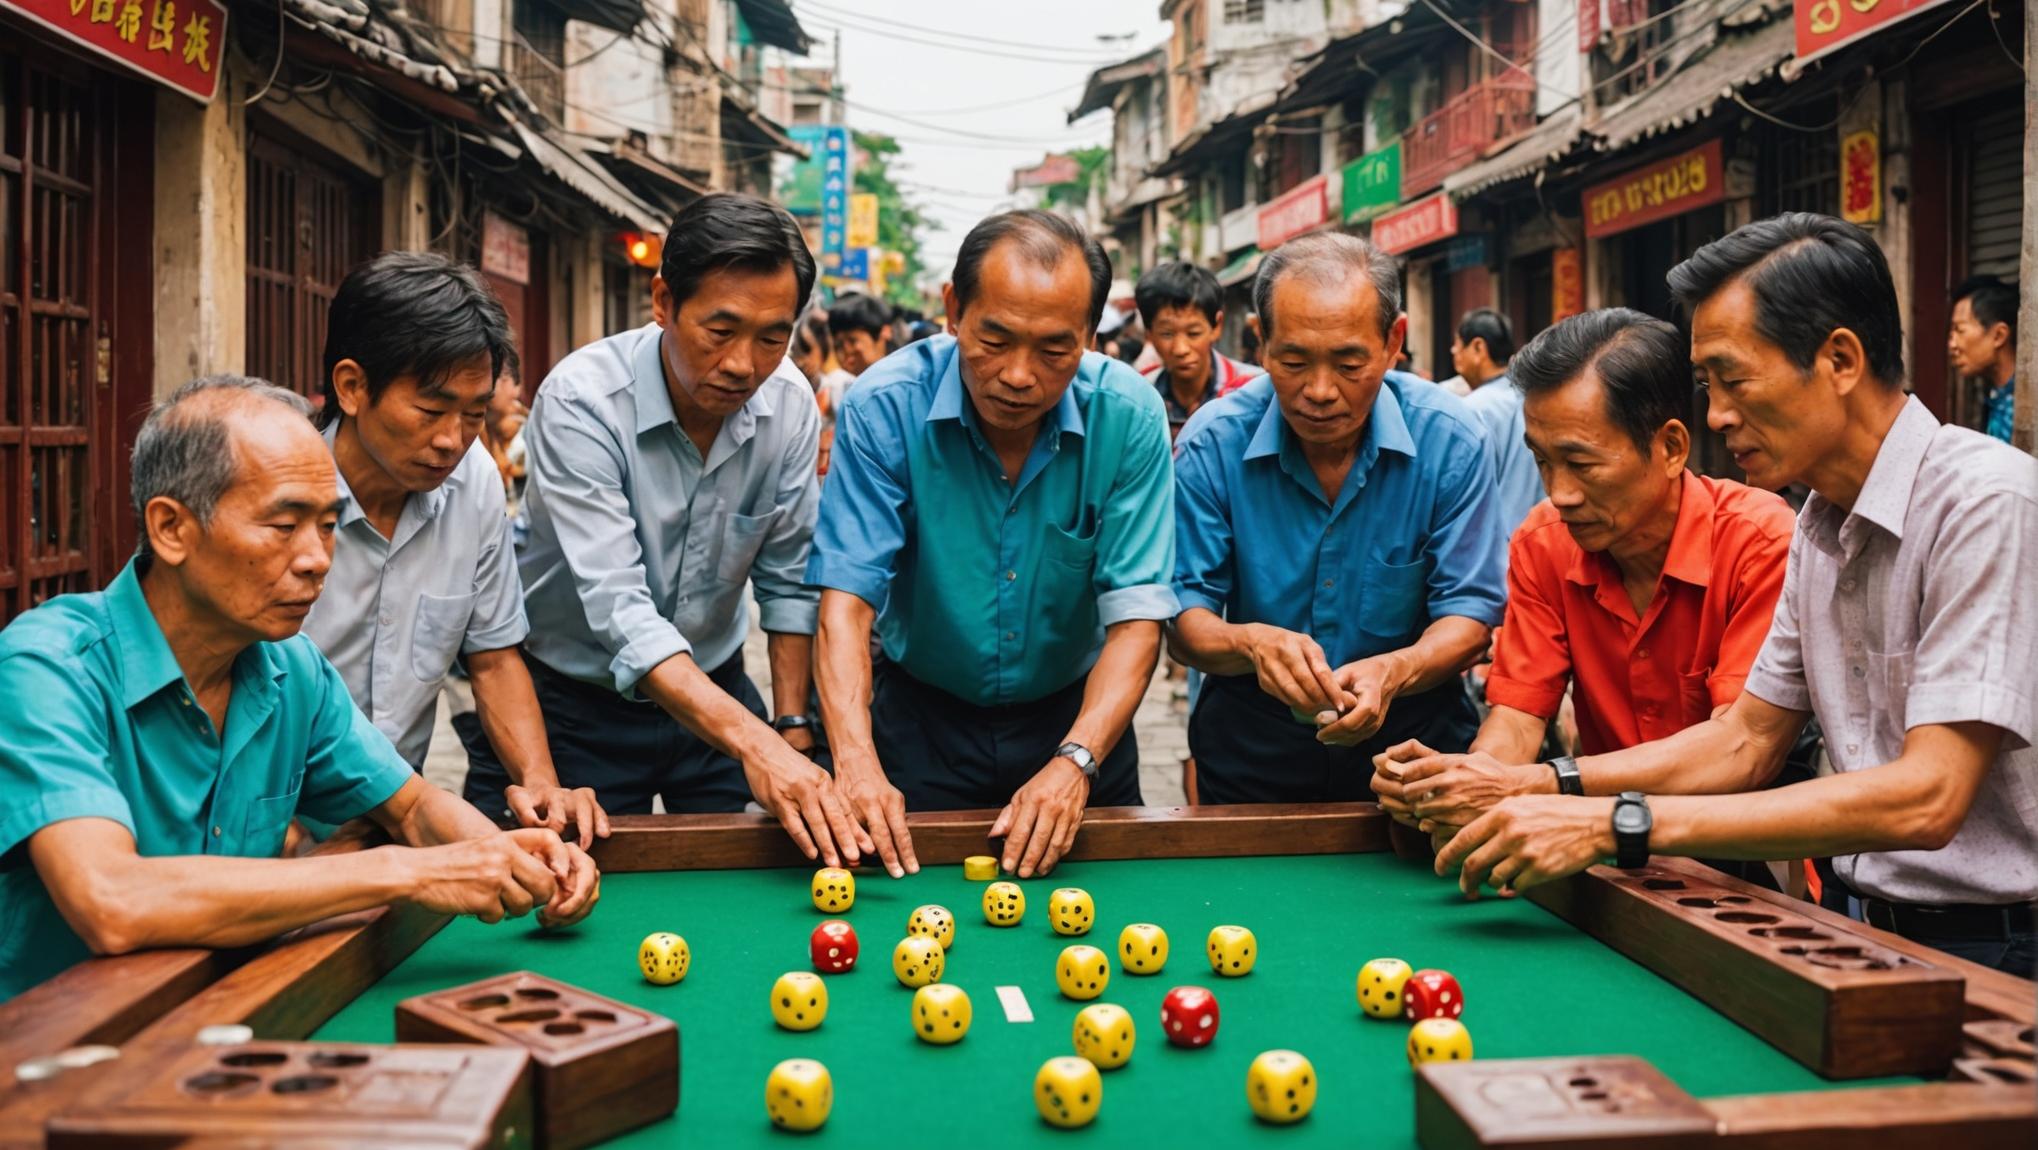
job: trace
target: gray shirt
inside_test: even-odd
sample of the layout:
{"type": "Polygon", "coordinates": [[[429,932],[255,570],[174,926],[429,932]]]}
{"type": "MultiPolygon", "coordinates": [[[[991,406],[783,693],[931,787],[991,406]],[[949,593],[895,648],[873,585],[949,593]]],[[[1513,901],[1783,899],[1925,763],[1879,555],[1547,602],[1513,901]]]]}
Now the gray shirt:
{"type": "Polygon", "coordinates": [[[1505,373],[1471,390],[1465,401],[1468,408],[1478,417],[1495,478],[1500,525],[1504,535],[1511,537],[1533,508],[1546,496],[1534,457],[1525,441],[1525,396],[1505,373]]]}
{"type": "MultiPolygon", "coordinates": [[[[439,688],[458,655],[514,647],[528,634],[500,472],[489,453],[477,439],[446,482],[434,490],[410,494],[401,510],[393,539],[385,539],[364,514],[341,475],[337,480],[343,504],[338,520],[333,563],[303,629],[337,669],[357,705],[415,768],[422,768],[431,739],[439,688]]],[[[324,431],[329,445],[337,434],[337,422],[324,431]]]]}
{"type": "Polygon", "coordinates": [[[2038,599],[2030,594],[2032,573],[2038,570],[2038,460],[1970,430],[1942,425],[1912,397],[1884,439],[1851,514],[1814,494],[1799,518],[1771,631],[1744,688],[1775,706],[1816,713],[1835,770],[1867,770],[1898,758],[1907,729],[1923,725],[1981,721],[2003,729],[2002,745],[1956,837],[1944,848],[1842,856],[1835,860],[1839,875],[1858,891],[1899,903],[1998,903],[2038,898],[2038,673],[2038,599]]]}
{"type": "Polygon", "coordinates": [[[630,695],[645,673],[672,656],[687,652],[706,671],[739,654],[749,624],[742,591],[751,582],[767,632],[813,634],[819,593],[802,583],[819,501],[816,461],[821,420],[811,386],[790,360],[783,361],[744,406],[725,420],[705,460],[677,423],[662,365],[661,329],[654,324],[597,341],[569,355],[545,378],[524,431],[529,457],[525,503],[531,533],[522,558],[532,655],[563,674],[630,695]]]}

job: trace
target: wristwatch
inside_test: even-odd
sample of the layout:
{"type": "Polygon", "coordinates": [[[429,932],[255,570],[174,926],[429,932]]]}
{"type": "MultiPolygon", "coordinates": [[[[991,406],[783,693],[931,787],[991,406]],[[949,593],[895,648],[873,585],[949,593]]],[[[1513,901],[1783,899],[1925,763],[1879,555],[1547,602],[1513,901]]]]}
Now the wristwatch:
{"type": "Polygon", "coordinates": [[[1581,776],[1575,758],[1568,756],[1558,756],[1547,763],[1555,773],[1561,794],[1581,797],[1584,793],[1581,776]]]}
{"type": "Polygon", "coordinates": [[[1612,819],[1617,851],[1616,865],[1621,869],[1632,870],[1645,866],[1649,856],[1649,839],[1653,821],[1646,796],[1637,790],[1619,793],[1614,807],[1612,819]]]}
{"type": "Polygon", "coordinates": [[[1086,779],[1095,782],[1098,770],[1094,756],[1086,747],[1074,742],[1067,742],[1058,747],[1054,756],[1067,758],[1076,765],[1086,779]]]}
{"type": "Polygon", "coordinates": [[[792,730],[801,729],[811,729],[814,725],[813,717],[806,715],[783,715],[774,719],[771,724],[773,729],[782,734],[792,730]]]}

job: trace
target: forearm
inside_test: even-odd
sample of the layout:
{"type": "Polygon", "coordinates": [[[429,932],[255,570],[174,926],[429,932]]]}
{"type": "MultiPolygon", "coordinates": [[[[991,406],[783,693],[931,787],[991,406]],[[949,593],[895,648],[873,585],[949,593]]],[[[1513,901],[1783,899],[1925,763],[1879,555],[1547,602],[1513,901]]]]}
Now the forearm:
{"type": "Polygon", "coordinates": [[[108,887],[83,910],[59,903],[68,921],[96,953],[109,954],[164,947],[228,948],[255,944],[328,917],[363,910],[397,900],[406,893],[394,847],[300,859],[253,859],[213,856],[139,858],[103,873],[108,887]]]}
{"type": "Polygon", "coordinates": [[[778,734],[710,678],[688,654],[678,654],[659,663],[636,685],[639,693],[657,703],[680,724],[723,753],[745,762],[756,758],[767,741],[778,739],[778,734]]]}
{"type": "Polygon", "coordinates": [[[1185,610],[1168,625],[1166,632],[1170,653],[1180,662],[1209,674],[1238,675],[1252,673],[1255,669],[1250,653],[1255,630],[1260,624],[1231,624],[1209,609],[1197,607],[1185,610]]]}
{"type": "Polygon", "coordinates": [[[1123,735],[1151,681],[1159,655],[1160,623],[1135,619],[1107,627],[1105,644],[1085,683],[1082,706],[1067,735],[1067,740],[1084,746],[1100,761],[1108,755],[1123,735]]]}
{"type": "Polygon", "coordinates": [[[873,679],[869,642],[876,612],[866,601],[845,591],[823,590],[816,640],[816,676],[823,722],[839,775],[845,764],[852,770],[876,764],[870,721],[873,679]]]}
{"type": "Polygon", "coordinates": [[[1414,644],[1389,653],[1396,667],[1393,695],[1398,696],[1428,691],[1454,679],[1474,663],[1487,647],[1492,628],[1473,619],[1457,616],[1444,616],[1431,622],[1414,644]]]}
{"type": "Polygon", "coordinates": [[[552,760],[542,714],[529,671],[516,648],[477,653],[468,658],[468,669],[478,716],[485,735],[513,783],[527,787],[556,786],[559,780],[552,760]]]}
{"type": "Polygon", "coordinates": [[[1537,760],[1548,728],[1548,720],[1504,705],[1493,705],[1469,749],[1473,753],[1483,753],[1505,764],[1531,763],[1537,760]]]}
{"type": "Polygon", "coordinates": [[[1693,725],[1666,738],[1578,760],[1581,783],[1587,795],[1614,795],[1631,789],[1651,794],[1728,794],[1754,790],[1773,777],[1795,736],[1796,724],[1787,731],[1765,731],[1752,727],[1732,708],[1726,714],[1693,725]]]}
{"type": "Polygon", "coordinates": [[[809,695],[812,682],[814,637],[806,634],[770,632],[767,636],[767,654],[770,672],[774,716],[802,716],[808,713],[809,695]]]}
{"type": "Polygon", "coordinates": [[[501,832],[499,828],[476,808],[459,796],[418,779],[405,787],[419,787],[414,798],[403,806],[394,821],[384,824],[398,844],[414,847],[434,846],[484,837],[501,832]]]}

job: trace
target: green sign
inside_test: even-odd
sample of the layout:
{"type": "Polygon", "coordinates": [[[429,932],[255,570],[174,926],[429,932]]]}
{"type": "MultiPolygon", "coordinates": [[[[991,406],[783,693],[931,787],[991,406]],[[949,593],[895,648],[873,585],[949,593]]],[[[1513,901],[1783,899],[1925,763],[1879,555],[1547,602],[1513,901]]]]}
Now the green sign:
{"type": "Polygon", "coordinates": [[[1350,223],[1371,220],[1392,210],[1400,204],[1401,167],[1400,144],[1398,140],[1353,161],[1343,169],[1343,209],[1345,222],[1350,223]]]}

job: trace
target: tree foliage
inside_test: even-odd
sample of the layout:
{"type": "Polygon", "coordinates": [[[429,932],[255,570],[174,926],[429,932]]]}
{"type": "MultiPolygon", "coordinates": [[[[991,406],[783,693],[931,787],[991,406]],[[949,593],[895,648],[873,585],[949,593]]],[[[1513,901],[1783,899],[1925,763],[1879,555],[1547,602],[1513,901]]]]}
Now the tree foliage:
{"type": "Polygon", "coordinates": [[[854,191],[878,196],[879,246],[884,249],[902,253],[905,273],[887,279],[886,298],[896,306],[919,308],[925,305],[916,286],[924,269],[921,257],[922,234],[927,224],[918,207],[910,203],[893,178],[892,165],[900,158],[902,147],[896,139],[886,134],[852,130],[852,138],[858,153],[853,180],[854,191]]]}

